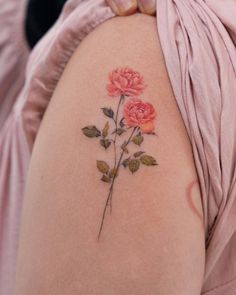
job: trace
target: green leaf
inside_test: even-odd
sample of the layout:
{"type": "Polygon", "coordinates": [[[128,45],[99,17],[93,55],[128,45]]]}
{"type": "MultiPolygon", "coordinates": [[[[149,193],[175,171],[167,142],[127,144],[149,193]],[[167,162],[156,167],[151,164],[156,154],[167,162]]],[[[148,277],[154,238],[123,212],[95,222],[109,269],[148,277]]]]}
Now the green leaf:
{"type": "Polygon", "coordinates": [[[99,171],[106,174],[106,172],[107,174],[110,168],[108,164],[104,161],[97,160],[97,167],[99,171]]]}
{"type": "Polygon", "coordinates": [[[111,142],[111,140],[107,139],[100,139],[100,142],[101,146],[102,146],[106,149],[110,146],[111,142]]]}
{"type": "Polygon", "coordinates": [[[108,135],[109,126],[109,122],[107,121],[102,131],[102,136],[105,137],[108,135]]]}
{"type": "Polygon", "coordinates": [[[129,162],[128,167],[129,165],[129,170],[133,173],[137,171],[139,169],[140,165],[140,163],[138,159],[131,159],[129,162]]]}
{"type": "Polygon", "coordinates": [[[101,134],[100,130],[98,130],[96,126],[92,125],[88,125],[90,126],[87,126],[83,128],[82,129],[82,130],[85,136],[86,134],[86,136],[91,138],[93,137],[97,137],[101,136],[101,134]]]}
{"type": "Polygon", "coordinates": [[[108,183],[112,181],[111,180],[108,176],[104,174],[101,179],[103,181],[108,183]]]}
{"type": "Polygon", "coordinates": [[[103,111],[104,115],[110,118],[113,118],[114,116],[114,112],[111,108],[107,108],[105,107],[100,109],[104,110],[103,111]]]}
{"type": "Polygon", "coordinates": [[[134,155],[133,153],[134,157],[138,157],[144,153],[146,152],[141,151],[137,151],[139,152],[135,152],[134,155]]]}
{"type": "Polygon", "coordinates": [[[122,128],[118,128],[117,130],[117,134],[120,135],[122,135],[125,131],[126,133],[126,130],[122,128]]]}
{"type": "Polygon", "coordinates": [[[142,155],[140,158],[141,163],[148,166],[153,165],[158,165],[158,164],[155,159],[155,158],[149,155],[142,155]]]}
{"type": "Polygon", "coordinates": [[[112,178],[113,178],[113,177],[118,175],[118,169],[114,167],[114,168],[111,169],[109,173],[109,177],[112,178]]]}
{"type": "Polygon", "coordinates": [[[124,117],[120,120],[119,124],[121,128],[125,126],[124,122],[123,124],[124,117]]]}
{"type": "Polygon", "coordinates": [[[116,129],[111,133],[114,134],[112,133],[117,133],[119,135],[124,134],[122,133],[126,132],[126,130],[122,128],[118,128],[116,129]]]}
{"type": "Polygon", "coordinates": [[[137,135],[132,138],[132,142],[135,143],[135,144],[140,146],[142,143],[144,139],[142,135],[137,135]]]}
{"type": "Polygon", "coordinates": [[[125,169],[127,167],[129,163],[130,157],[127,158],[122,161],[122,165],[124,166],[125,169]]]}
{"type": "Polygon", "coordinates": [[[126,146],[127,144],[126,139],[121,146],[121,149],[124,150],[125,153],[129,153],[129,152],[126,146]]]}

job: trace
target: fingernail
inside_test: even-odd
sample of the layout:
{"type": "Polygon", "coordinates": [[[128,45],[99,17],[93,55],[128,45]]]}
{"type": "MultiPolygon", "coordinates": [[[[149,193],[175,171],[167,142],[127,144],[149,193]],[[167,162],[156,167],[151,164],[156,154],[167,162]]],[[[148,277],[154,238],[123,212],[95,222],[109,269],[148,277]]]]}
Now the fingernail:
{"type": "Polygon", "coordinates": [[[139,0],[139,1],[138,5],[141,12],[148,14],[154,14],[156,10],[156,0],[139,0]]]}
{"type": "Polygon", "coordinates": [[[135,0],[109,0],[108,2],[110,6],[111,6],[115,13],[117,13],[119,15],[127,15],[133,13],[137,8],[137,1],[135,0]]]}

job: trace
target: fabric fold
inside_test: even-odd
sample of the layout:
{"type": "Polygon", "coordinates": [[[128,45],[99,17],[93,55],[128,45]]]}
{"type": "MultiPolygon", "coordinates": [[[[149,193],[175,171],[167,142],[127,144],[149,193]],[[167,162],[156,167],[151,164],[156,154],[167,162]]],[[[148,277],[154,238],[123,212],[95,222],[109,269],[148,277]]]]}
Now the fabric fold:
{"type": "Polygon", "coordinates": [[[5,121],[10,113],[20,91],[24,83],[24,72],[29,53],[29,49],[24,36],[24,21],[26,5],[26,0],[11,1],[0,0],[0,25],[1,29],[0,38],[0,63],[1,67],[0,76],[0,131],[3,126],[5,121]]]}
{"type": "MultiPolygon", "coordinates": [[[[219,285],[236,277],[236,251],[230,251],[228,257],[224,251],[228,245],[236,249],[235,237],[236,229],[236,193],[235,189],[236,137],[236,52],[234,44],[226,28],[212,9],[204,1],[198,0],[168,0],[164,1],[158,0],[157,5],[157,25],[163,51],[169,75],[175,96],[191,142],[202,194],[202,201],[204,212],[206,239],[206,268],[204,280],[205,284],[214,282],[219,285]],[[225,263],[219,264],[222,254],[229,263],[225,270],[225,263]]],[[[224,13],[225,24],[229,23],[224,13]]],[[[236,2],[232,7],[236,9],[236,2]]],[[[230,30],[234,29],[231,24],[230,30]]]]}

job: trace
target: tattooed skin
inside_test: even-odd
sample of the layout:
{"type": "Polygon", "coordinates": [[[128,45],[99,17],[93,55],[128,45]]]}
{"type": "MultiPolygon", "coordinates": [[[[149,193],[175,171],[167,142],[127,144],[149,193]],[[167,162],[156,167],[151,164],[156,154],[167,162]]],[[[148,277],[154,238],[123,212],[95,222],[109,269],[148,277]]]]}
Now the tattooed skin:
{"type": "Polygon", "coordinates": [[[114,69],[109,75],[107,90],[109,97],[117,100],[117,108],[114,113],[112,107],[103,107],[101,109],[106,118],[110,118],[105,123],[101,131],[96,125],[89,125],[81,129],[83,134],[90,138],[95,138],[99,139],[99,145],[107,151],[112,144],[114,151],[114,162],[111,166],[105,160],[97,160],[97,168],[102,175],[100,180],[110,185],[104,208],[98,235],[98,240],[101,234],[106,212],[108,205],[112,213],[112,199],[115,180],[118,176],[121,168],[128,170],[133,174],[140,169],[141,165],[150,166],[154,166],[158,165],[155,158],[139,148],[142,144],[146,136],[156,136],[154,121],[157,116],[157,112],[151,103],[141,100],[140,97],[146,87],[143,77],[136,71],[127,67],[114,69]],[[131,155],[128,148],[130,144],[136,145],[138,150],[131,155]],[[122,139],[122,144],[118,145],[117,136],[122,139]]]}

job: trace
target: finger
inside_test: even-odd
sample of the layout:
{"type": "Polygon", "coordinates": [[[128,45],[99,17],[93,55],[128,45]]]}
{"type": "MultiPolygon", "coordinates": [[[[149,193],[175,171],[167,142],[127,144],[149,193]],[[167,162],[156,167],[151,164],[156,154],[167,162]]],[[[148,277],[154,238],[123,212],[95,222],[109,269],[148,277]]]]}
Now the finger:
{"type": "Polygon", "coordinates": [[[115,13],[120,16],[123,16],[133,14],[137,9],[137,1],[135,0],[107,0],[108,5],[111,7],[114,12],[115,13]]]}
{"type": "Polygon", "coordinates": [[[138,4],[139,10],[143,13],[149,14],[150,15],[154,15],[156,11],[156,0],[138,0],[138,4]]]}

